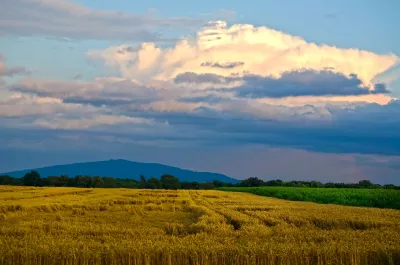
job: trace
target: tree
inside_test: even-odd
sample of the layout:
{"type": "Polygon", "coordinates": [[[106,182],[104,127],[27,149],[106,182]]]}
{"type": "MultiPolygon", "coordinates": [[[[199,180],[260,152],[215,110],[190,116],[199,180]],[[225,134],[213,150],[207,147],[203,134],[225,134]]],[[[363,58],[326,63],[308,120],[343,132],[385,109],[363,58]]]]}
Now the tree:
{"type": "Polygon", "coordinates": [[[142,175],[140,175],[140,183],[139,181],[140,185],[140,188],[146,188],[147,184],[146,178],[142,175]]]}
{"type": "Polygon", "coordinates": [[[31,171],[31,172],[25,174],[23,178],[23,185],[26,186],[36,186],[41,177],[39,173],[35,171],[31,171]]]}
{"type": "Polygon", "coordinates": [[[60,177],[60,181],[59,179],[61,186],[67,186],[69,182],[69,178],[68,175],[61,175],[60,177]]]}
{"type": "Polygon", "coordinates": [[[335,183],[331,182],[327,182],[329,183],[325,183],[324,186],[326,188],[335,188],[335,186],[336,188],[335,183]]]}
{"type": "Polygon", "coordinates": [[[47,179],[47,184],[50,186],[56,186],[54,187],[62,186],[62,184],[60,182],[60,177],[58,176],[48,176],[47,179]]]}
{"type": "Polygon", "coordinates": [[[239,185],[239,186],[244,187],[256,187],[263,186],[265,185],[264,181],[256,177],[252,177],[247,179],[246,179],[240,182],[239,185]]]}
{"type": "Polygon", "coordinates": [[[201,183],[200,186],[201,189],[207,190],[214,189],[215,187],[213,183],[214,182],[204,182],[206,183],[201,183]]]}
{"type": "Polygon", "coordinates": [[[80,175],[75,177],[75,185],[78,187],[82,187],[89,188],[91,185],[91,177],[89,176],[80,176],[80,175]]]}
{"type": "Polygon", "coordinates": [[[217,180],[213,180],[213,184],[215,188],[222,187],[228,187],[232,186],[232,183],[227,183],[217,180]]]}
{"type": "Polygon", "coordinates": [[[84,176],[83,179],[84,187],[86,188],[90,188],[92,183],[92,177],[90,176],[84,176]]]}
{"type": "Polygon", "coordinates": [[[103,177],[103,186],[109,188],[115,187],[116,185],[116,179],[115,179],[111,177],[103,177]]]}
{"type": "Polygon", "coordinates": [[[360,182],[359,180],[358,186],[362,188],[370,188],[374,185],[370,182],[372,181],[366,180],[361,180],[360,182]]]}
{"type": "Polygon", "coordinates": [[[311,181],[310,183],[310,187],[316,188],[320,188],[325,186],[321,183],[322,182],[317,181],[311,181]]]}
{"type": "Polygon", "coordinates": [[[385,189],[396,189],[396,186],[392,184],[387,184],[382,187],[385,189]]]}
{"type": "Polygon", "coordinates": [[[180,184],[178,179],[177,178],[173,176],[168,174],[163,174],[165,175],[161,176],[162,188],[165,189],[171,189],[175,190],[180,188],[180,184]]]}
{"type": "Polygon", "coordinates": [[[91,181],[91,186],[94,187],[100,187],[104,184],[103,179],[98,176],[96,176],[92,178],[91,181]]]}
{"type": "Polygon", "coordinates": [[[182,182],[180,183],[181,189],[192,190],[196,190],[200,189],[200,183],[196,182],[182,182]]]}
{"type": "Polygon", "coordinates": [[[149,179],[148,178],[146,188],[151,189],[160,189],[162,188],[162,184],[161,180],[153,177],[149,179]]]}
{"type": "Polygon", "coordinates": [[[267,186],[282,186],[284,185],[282,180],[278,179],[274,180],[266,181],[265,184],[267,186]]]}
{"type": "Polygon", "coordinates": [[[4,176],[0,176],[0,185],[11,185],[13,184],[13,180],[14,180],[11,176],[5,175],[4,176]]]}
{"type": "Polygon", "coordinates": [[[48,186],[63,187],[68,186],[69,180],[68,176],[66,175],[63,175],[59,176],[49,176],[45,179],[42,179],[41,184],[43,186],[48,186]]]}

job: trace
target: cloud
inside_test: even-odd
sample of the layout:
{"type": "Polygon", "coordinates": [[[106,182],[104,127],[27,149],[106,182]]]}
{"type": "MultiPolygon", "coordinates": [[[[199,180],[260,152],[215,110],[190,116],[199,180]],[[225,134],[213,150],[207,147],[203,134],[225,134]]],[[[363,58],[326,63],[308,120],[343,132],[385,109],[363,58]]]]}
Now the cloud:
{"type": "MultiPolygon", "coordinates": [[[[214,115],[218,116],[220,112],[231,115],[233,117],[238,116],[255,117],[263,119],[276,120],[314,120],[316,119],[321,120],[330,119],[330,114],[321,108],[306,106],[292,107],[280,106],[259,102],[249,99],[232,98],[230,92],[206,91],[183,93],[180,89],[187,89],[186,85],[181,88],[172,86],[167,89],[161,88],[156,88],[144,86],[130,80],[126,80],[114,78],[99,78],[91,81],[63,81],[32,79],[26,79],[9,87],[12,91],[27,94],[35,95],[36,98],[50,98],[59,99],[61,103],[82,104],[88,104],[92,106],[99,107],[103,106],[113,108],[120,112],[125,111],[145,112],[148,111],[165,112],[169,113],[173,112],[182,114],[194,112],[203,112],[206,110],[214,115]]],[[[208,82],[216,82],[214,75],[198,75],[189,73],[177,77],[175,81],[178,83],[191,81],[199,83],[208,82]]]]}
{"type": "Polygon", "coordinates": [[[79,73],[80,74],[76,74],[73,78],[75,80],[79,80],[83,79],[83,75],[79,73]]]}
{"type": "Polygon", "coordinates": [[[376,76],[373,81],[375,83],[382,83],[387,84],[387,85],[391,90],[393,92],[393,96],[400,98],[400,85],[399,87],[400,81],[400,59],[396,64],[386,71],[376,76]]]}
{"type": "Polygon", "coordinates": [[[104,115],[95,115],[86,118],[74,119],[57,118],[45,119],[38,119],[34,121],[34,125],[46,128],[55,129],[68,129],[66,130],[75,129],[86,129],[103,125],[126,124],[151,124],[151,121],[147,119],[141,118],[124,116],[104,115]]]}
{"type": "MultiPolygon", "coordinates": [[[[0,102],[0,120],[2,128],[30,131],[41,130],[53,136],[64,131],[77,131],[89,139],[101,137],[109,141],[123,141],[126,145],[142,143],[146,144],[162,139],[163,143],[177,147],[232,146],[259,145],[267,147],[290,148],[333,153],[354,153],[400,155],[400,104],[388,94],[390,88],[375,78],[396,64],[398,57],[392,54],[384,55],[353,49],[341,49],[325,45],[317,45],[296,37],[264,27],[256,27],[249,25],[233,25],[229,27],[224,22],[216,21],[200,31],[195,39],[186,39],[171,47],[166,47],[147,42],[138,46],[130,43],[88,53],[89,57],[119,71],[122,77],[95,78],[91,80],[50,80],[35,78],[27,78],[7,86],[9,97],[0,102]]],[[[18,139],[23,140],[20,133],[18,139]]]]}
{"type": "Polygon", "coordinates": [[[219,84],[228,83],[231,81],[230,80],[222,76],[215,74],[210,73],[202,74],[198,74],[191,72],[186,72],[184,73],[179,74],[174,78],[174,82],[178,84],[183,83],[189,83],[200,84],[204,83],[219,84]]]}
{"type": "Polygon", "coordinates": [[[207,67],[221,68],[230,69],[234,68],[244,65],[244,62],[227,62],[223,63],[215,62],[205,62],[200,64],[202,65],[200,66],[207,67]]]}
{"type": "Polygon", "coordinates": [[[191,72],[179,74],[174,78],[174,82],[178,84],[182,83],[199,85],[206,84],[212,89],[223,84],[230,85],[230,88],[222,88],[216,91],[230,91],[235,93],[239,97],[262,98],[275,98],[305,96],[346,96],[357,95],[380,94],[385,94],[389,93],[384,83],[375,83],[373,91],[363,85],[361,80],[354,74],[348,76],[328,70],[323,70],[319,71],[303,69],[303,70],[288,72],[283,72],[279,78],[269,77],[265,77],[257,75],[246,75],[242,77],[225,77],[220,75],[208,73],[206,74],[198,74],[191,72]],[[234,81],[236,84],[231,85],[234,81]]]}
{"type": "Polygon", "coordinates": [[[189,18],[159,18],[147,15],[136,15],[128,12],[101,10],[96,10],[65,0],[2,0],[0,12],[0,34],[23,36],[40,36],[61,38],[69,41],[72,39],[112,39],[140,41],[153,41],[160,40],[160,35],[156,32],[160,30],[167,30],[173,28],[186,29],[196,27],[204,23],[202,20],[189,18]]]}
{"type": "Polygon", "coordinates": [[[76,80],[66,81],[54,80],[32,79],[26,79],[16,84],[10,86],[11,91],[34,94],[43,97],[48,97],[59,98],[66,102],[77,103],[89,103],[93,102],[94,105],[111,104],[119,104],[133,102],[146,102],[152,100],[157,97],[156,91],[150,87],[143,86],[133,81],[119,78],[97,78],[91,81],[84,81],[76,80]]]}
{"type": "MultiPolygon", "coordinates": [[[[64,85],[56,83],[49,84],[36,82],[36,91],[54,92],[53,97],[42,95],[18,94],[0,103],[0,120],[3,128],[23,128],[31,130],[35,128],[65,130],[81,130],[89,139],[95,135],[91,128],[101,129],[103,133],[135,142],[163,139],[170,141],[177,147],[187,146],[189,139],[191,146],[238,146],[254,144],[272,147],[294,148],[312,151],[336,153],[354,153],[400,155],[400,137],[398,133],[400,129],[400,101],[394,100],[385,105],[361,103],[351,103],[335,105],[329,104],[318,106],[311,105],[289,106],[269,104],[250,98],[219,98],[215,100],[211,97],[200,98],[196,101],[181,101],[177,98],[157,97],[147,102],[134,102],[134,97],[125,99],[130,103],[103,104],[101,107],[87,96],[91,95],[96,96],[97,85],[83,82],[69,81],[78,86],[70,86],[71,93],[80,93],[87,88],[83,95],[88,98],[88,103],[79,102],[69,103],[63,98],[69,96],[64,85]]],[[[104,88],[103,96],[107,94],[108,84],[104,88]]]]}
{"type": "Polygon", "coordinates": [[[16,118],[30,116],[44,116],[54,114],[72,113],[76,115],[83,115],[86,113],[95,111],[95,108],[88,106],[84,106],[77,104],[63,104],[61,99],[57,98],[32,96],[23,94],[14,94],[9,98],[7,98],[0,101],[0,117],[16,118]]]}
{"type": "Polygon", "coordinates": [[[172,47],[162,47],[153,42],[147,42],[138,46],[129,44],[110,47],[104,50],[94,50],[88,52],[89,58],[104,61],[106,65],[119,70],[124,77],[144,82],[151,80],[171,80],[181,74],[188,72],[199,74],[212,74],[226,77],[252,75],[267,77],[280,78],[284,72],[294,72],[304,69],[319,71],[329,70],[333,72],[347,76],[355,74],[365,87],[373,89],[375,76],[384,72],[397,63],[399,59],[395,54],[377,54],[367,51],[355,49],[344,49],[326,45],[318,45],[307,41],[299,37],[290,35],[267,27],[256,27],[252,25],[240,24],[228,26],[224,21],[215,21],[199,31],[194,39],[185,39],[178,42],[172,47]],[[129,52],[120,52],[129,50],[129,52]]]}
{"type": "Polygon", "coordinates": [[[29,75],[31,72],[26,69],[26,68],[18,66],[19,67],[7,67],[5,64],[4,57],[0,52],[0,77],[10,77],[16,75],[29,75]]]}
{"type": "Polygon", "coordinates": [[[329,14],[325,14],[324,17],[328,19],[332,19],[333,20],[338,18],[338,15],[334,13],[327,13],[329,14]]]}
{"type": "Polygon", "coordinates": [[[77,103],[64,103],[60,98],[45,97],[23,94],[14,94],[10,97],[0,101],[0,120],[6,118],[9,120],[3,120],[2,126],[7,127],[28,128],[40,127],[52,129],[86,129],[103,125],[126,124],[137,124],[150,125],[153,123],[151,119],[123,115],[116,113],[105,107],[98,107],[89,105],[85,105],[77,103]]]}
{"type": "Polygon", "coordinates": [[[354,73],[349,76],[328,70],[323,70],[319,71],[313,70],[299,70],[301,71],[283,72],[279,78],[256,76],[258,75],[244,76],[244,85],[234,89],[236,90],[238,96],[245,97],[263,98],[266,97],[276,98],[292,96],[343,96],[356,95],[379,94],[389,93],[384,84],[380,83],[374,85],[374,89],[372,90],[362,84],[362,82],[354,73]]]}
{"type": "MultiPolygon", "coordinates": [[[[86,157],[96,155],[100,149],[104,157],[137,152],[136,159],[153,160],[155,155],[167,160],[180,155],[181,164],[188,156],[203,152],[203,157],[211,157],[218,150],[226,150],[226,165],[232,165],[232,154],[238,154],[233,164],[251,163],[247,169],[258,166],[260,170],[251,172],[258,175],[269,168],[274,173],[285,172],[284,178],[308,178],[309,168],[302,167],[309,161],[316,161],[313,174],[319,178],[328,169],[331,174],[320,179],[328,180],[337,176],[331,169],[340,168],[340,180],[352,179],[356,181],[365,176],[381,180],[377,167],[381,168],[393,180],[398,158],[380,162],[377,155],[400,156],[400,102],[392,97],[390,83],[398,77],[398,56],[391,54],[377,54],[356,49],[343,49],[332,46],[312,44],[301,38],[268,28],[249,25],[228,25],[221,21],[215,21],[199,31],[195,39],[189,38],[177,42],[174,46],[158,46],[159,35],[154,34],[156,28],[167,28],[195,25],[199,22],[183,19],[160,19],[123,13],[92,10],[70,2],[43,0],[5,0],[0,11],[0,33],[6,34],[44,36],[71,41],[81,38],[116,39],[133,40],[125,44],[88,52],[88,57],[120,72],[120,78],[110,77],[87,80],[79,74],[69,80],[55,80],[27,78],[9,85],[0,78],[1,93],[0,104],[0,153],[9,154],[8,150],[29,150],[45,152],[49,150],[64,154],[67,149],[73,159],[84,150],[86,157]],[[371,160],[355,159],[353,153],[371,154],[371,160]],[[173,148],[175,156],[167,151],[159,155],[162,147],[173,148]],[[149,147],[147,157],[137,149],[144,146],[149,147]],[[137,39],[149,41],[138,45],[134,44],[137,39]],[[269,155],[262,155],[264,149],[272,150],[269,155]],[[286,166],[288,162],[296,165],[293,169],[286,166]],[[48,22],[55,19],[57,24],[48,22]]],[[[24,67],[8,67],[0,57],[0,77],[29,73],[24,67]]],[[[195,165],[204,159],[193,159],[195,165]]],[[[232,168],[229,173],[238,172],[238,168],[232,168]]],[[[210,163],[218,164],[213,158],[210,163]]]]}

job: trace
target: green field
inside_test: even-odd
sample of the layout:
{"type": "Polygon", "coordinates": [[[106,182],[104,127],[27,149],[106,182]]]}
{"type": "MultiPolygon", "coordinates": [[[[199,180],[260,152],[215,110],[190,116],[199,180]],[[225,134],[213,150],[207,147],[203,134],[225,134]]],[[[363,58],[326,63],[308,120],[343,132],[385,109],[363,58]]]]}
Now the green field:
{"type": "Polygon", "coordinates": [[[305,201],[326,204],[332,204],[352,206],[374,207],[379,208],[383,208],[400,209],[400,190],[372,189],[330,188],[308,188],[286,187],[225,187],[219,189],[225,191],[246,192],[258,195],[296,201],[305,201]]]}

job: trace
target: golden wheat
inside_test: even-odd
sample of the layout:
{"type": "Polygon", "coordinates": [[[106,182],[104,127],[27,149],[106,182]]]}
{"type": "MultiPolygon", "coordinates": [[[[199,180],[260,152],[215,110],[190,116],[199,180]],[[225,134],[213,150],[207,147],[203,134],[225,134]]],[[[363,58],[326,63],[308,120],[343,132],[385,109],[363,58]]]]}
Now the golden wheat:
{"type": "Polygon", "coordinates": [[[86,265],[115,264],[168,264],[172,265],[189,264],[197,265],[226,264],[270,264],[331,264],[355,265],[362,264],[400,264],[400,211],[318,204],[303,202],[293,202],[247,194],[217,191],[187,191],[108,189],[50,188],[0,187],[0,264],[20,264],[41,265],[60,264],[69,265],[82,264],[86,265]]]}

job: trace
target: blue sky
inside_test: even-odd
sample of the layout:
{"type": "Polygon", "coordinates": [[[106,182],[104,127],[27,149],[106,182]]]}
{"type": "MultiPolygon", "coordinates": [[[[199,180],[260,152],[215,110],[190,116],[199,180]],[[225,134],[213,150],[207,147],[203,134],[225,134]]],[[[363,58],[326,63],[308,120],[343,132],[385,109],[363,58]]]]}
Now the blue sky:
{"type": "Polygon", "coordinates": [[[152,9],[161,16],[170,17],[185,16],[204,17],[216,14],[222,10],[230,10],[236,12],[237,16],[231,20],[237,23],[246,23],[256,25],[263,25],[295,35],[299,35],[310,41],[320,43],[327,43],[342,47],[356,47],[377,52],[399,52],[400,40],[397,29],[398,17],[397,11],[400,7],[400,2],[393,0],[389,0],[384,2],[376,0],[362,1],[363,0],[348,1],[342,0],[325,2],[316,0],[296,1],[291,0],[275,1],[230,1],[226,0],[216,1],[207,0],[190,2],[177,0],[170,2],[155,0],[143,2],[133,2],[128,0],[104,1],[95,1],[75,1],[77,2],[98,9],[122,10],[132,12],[145,13],[152,9]]]}
{"type": "Polygon", "coordinates": [[[400,169],[394,165],[400,161],[400,103],[400,38],[398,32],[399,19],[396,13],[400,8],[398,1],[275,1],[166,1],[152,0],[144,2],[127,1],[5,0],[0,15],[0,140],[1,172],[47,165],[115,158],[165,163],[191,169],[224,173],[239,178],[258,176],[266,179],[278,176],[287,179],[315,179],[325,181],[355,181],[365,178],[384,183],[399,183],[400,169]],[[304,158],[319,161],[319,165],[306,165],[304,158]]]}

